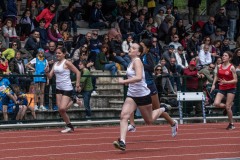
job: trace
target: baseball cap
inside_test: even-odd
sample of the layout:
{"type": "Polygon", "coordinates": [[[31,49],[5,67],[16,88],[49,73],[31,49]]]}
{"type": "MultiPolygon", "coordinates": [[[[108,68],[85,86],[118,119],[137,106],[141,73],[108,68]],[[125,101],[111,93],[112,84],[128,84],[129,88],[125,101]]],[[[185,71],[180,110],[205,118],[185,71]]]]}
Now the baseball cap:
{"type": "Polygon", "coordinates": [[[192,60],[193,61],[190,61],[189,65],[196,66],[196,61],[192,60]]]}

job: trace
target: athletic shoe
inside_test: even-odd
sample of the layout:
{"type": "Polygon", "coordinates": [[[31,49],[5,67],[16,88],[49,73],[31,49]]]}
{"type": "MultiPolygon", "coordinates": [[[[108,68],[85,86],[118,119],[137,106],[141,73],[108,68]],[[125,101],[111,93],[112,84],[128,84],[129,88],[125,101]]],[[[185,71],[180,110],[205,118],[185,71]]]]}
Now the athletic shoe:
{"type": "Polygon", "coordinates": [[[95,91],[94,90],[91,94],[91,96],[95,96],[99,94],[95,91]]]}
{"type": "Polygon", "coordinates": [[[235,128],[235,126],[231,123],[230,122],[227,128],[225,129],[230,130],[236,129],[235,128]]]}
{"type": "Polygon", "coordinates": [[[74,129],[69,127],[65,127],[65,129],[60,132],[63,133],[70,133],[74,132],[74,129]]]}
{"type": "Polygon", "coordinates": [[[39,110],[37,105],[34,106],[34,111],[38,111],[39,110]]]}
{"type": "Polygon", "coordinates": [[[125,143],[119,139],[117,140],[119,141],[114,141],[113,143],[114,147],[123,151],[125,151],[126,147],[125,143]]]}
{"type": "Polygon", "coordinates": [[[131,132],[135,132],[136,131],[136,127],[130,124],[128,126],[128,131],[131,132]]]}
{"type": "Polygon", "coordinates": [[[40,106],[40,110],[43,111],[47,111],[47,110],[44,106],[40,106]]]}
{"type": "Polygon", "coordinates": [[[172,137],[175,137],[177,135],[178,129],[178,121],[176,120],[172,120],[176,123],[171,127],[172,131],[172,137]]]}
{"type": "Polygon", "coordinates": [[[172,106],[171,108],[171,105],[163,103],[161,103],[160,106],[160,108],[165,108],[165,112],[169,112],[167,111],[171,110],[172,106]]]}

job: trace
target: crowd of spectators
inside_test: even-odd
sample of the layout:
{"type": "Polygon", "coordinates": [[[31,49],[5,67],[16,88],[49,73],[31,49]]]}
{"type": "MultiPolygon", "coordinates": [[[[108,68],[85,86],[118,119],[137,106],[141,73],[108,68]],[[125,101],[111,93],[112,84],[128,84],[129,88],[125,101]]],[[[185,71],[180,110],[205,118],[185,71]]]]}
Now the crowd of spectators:
{"type": "MultiPolygon", "coordinates": [[[[0,1],[0,6],[3,12],[0,22],[0,55],[1,53],[0,67],[1,73],[15,76],[10,76],[9,81],[13,84],[17,84],[23,93],[32,93],[32,89],[31,84],[35,85],[34,91],[35,95],[34,101],[35,109],[46,110],[50,109],[49,99],[50,89],[55,93],[55,82],[54,78],[50,80],[40,78],[42,83],[26,75],[31,73],[39,75],[44,75],[44,68],[47,64],[51,68],[56,60],[56,48],[66,47],[68,53],[67,58],[80,70],[84,68],[110,71],[111,75],[116,75],[118,71],[125,70],[130,62],[128,51],[133,42],[139,43],[144,39],[151,40],[150,54],[156,67],[153,73],[156,77],[156,83],[161,94],[176,94],[176,92],[181,90],[192,91],[202,90],[202,87],[212,82],[214,70],[216,73],[216,65],[220,63],[222,54],[226,51],[230,51],[234,52],[233,64],[239,71],[240,67],[240,52],[238,48],[240,45],[240,36],[233,37],[238,34],[239,9],[240,3],[235,0],[227,0],[224,6],[219,6],[216,13],[210,16],[206,22],[198,20],[200,1],[192,0],[188,0],[189,16],[189,23],[193,27],[187,28],[184,24],[184,20],[182,19],[177,6],[174,6],[171,0],[149,1],[144,7],[138,7],[136,0],[130,0],[126,2],[122,2],[113,0],[105,1],[96,1],[88,0],[84,3],[81,1],[72,0],[69,5],[61,10],[59,1],[33,0],[27,0],[26,6],[22,12],[21,7],[21,1],[8,0],[6,5],[4,1],[0,1]],[[86,35],[77,32],[78,25],[76,23],[79,19],[88,22],[90,30],[86,35]],[[108,29],[108,33],[104,35],[99,35],[100,29],[108,29]],[[190,76],[183,80],[181,75],[190,76]],[[79,64],[83,64],[85,66],[79,69],[79,64]]],[[[56,99],[53,93],[51,109],[56,110],[56,99]]],[[[96,79],[92,77],[93,88],[91,92],[95,90],[96,86],[96,79]]],[[[196,103],[196,112],[200,112],[200,108],[196,103]]],[[[215,4],[217,0],[213,0],[211,7],[215,4]]],[[[85,93],[89,94],[89,89],[85,93]]],[[[91,108],[88,104],[87,109],[91,108]]]]}

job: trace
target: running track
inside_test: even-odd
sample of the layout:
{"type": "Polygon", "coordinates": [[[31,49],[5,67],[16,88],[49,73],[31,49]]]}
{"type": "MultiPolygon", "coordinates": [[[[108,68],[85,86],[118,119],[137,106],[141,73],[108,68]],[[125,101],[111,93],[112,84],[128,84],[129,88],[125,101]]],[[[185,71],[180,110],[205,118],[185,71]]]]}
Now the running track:
{"type": "Polygon", "coordinates": [[[29,130],[9,131],[0,131],[0,160],[86,160],[84,159],[99,160],[105,159],[114,160],[144,160],[149,159],[186,160],[212,159],[217,158],[229,158],[240,159],[240,123],[235,123],[236,129],[231,131],[225,130],[227,123],[218,123],[198,124],[189,124],[179,125],[179,132],[176,138],[172,138],[170,134],[170,127],[167,125],[141,126],[137,126],[137,132],[133,133],[128,133],[127,142],[127,150],[124,152],[117,150],[112,146],[112,142],[119,137],[119,126],[89,127],[91,128],[76,128],[74,133],[64,134],[59,133],[62,128],[29,130]]]}

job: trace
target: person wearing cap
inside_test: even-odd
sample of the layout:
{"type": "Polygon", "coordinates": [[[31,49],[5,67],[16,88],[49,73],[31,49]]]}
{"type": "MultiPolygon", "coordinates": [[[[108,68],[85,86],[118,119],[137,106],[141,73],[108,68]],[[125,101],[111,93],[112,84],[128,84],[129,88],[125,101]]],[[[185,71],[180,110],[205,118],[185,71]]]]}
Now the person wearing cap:
{"type": "MultiPolygon", "coordinates": [[[[197,92],[199,89],[199,84],[198,86],[200,75],[198,74],[198,70],[196,68],[196,64],[197,64],[195,60],[191,60],[188,67],[183,70],[183,76],[185,76],[186,77],[182,77],[187,81],[185,82],[186,86],[181,87],[184,88],[184,91],[189,92],[197,92]]],[[[202,110],[201,103],[197,101],[193,101],[195,102],[187,102],[187,106],[186,110],[187,114],[190,114],[193,108],[194,105],[195,107],[195,111],[196,115],[200,115],[202,114],[202,110]]]]}
{"type": "Polygon", "coordinates": [[[181,68],[185,68],[188,67],[188,63],[186,57],[186,53],[185,55],[183,46],[179,46],[177,50],[177,52],[175,52],[176,62],[180,67],[181,65],[181,68]]]}
{"type": "MultiPolygon", "coordinates": [[[[33,71],[34,71],[34,75],[45,75],[45,71],[44,70],[48,65],[48,61],[45,59],[44,54],[44,49],[40,48],[39,47],[37,57],[31,60],[31,61],[25,66],[33,71]],[[35,67],[32,66],[35,65],[35,67]]],[[[47,81],[46,77],[42,76],[44,77],[34,77],[35,89],[35,95],[34,100],[35,104],[34,109],[35,111],[38,110],[37,101],[38,103],[38,98],[40,98],[40,110],[45,111],[47,110],[44,105],[43,107],[44,97],[44,93],[45,85],[47,81]]]]}

